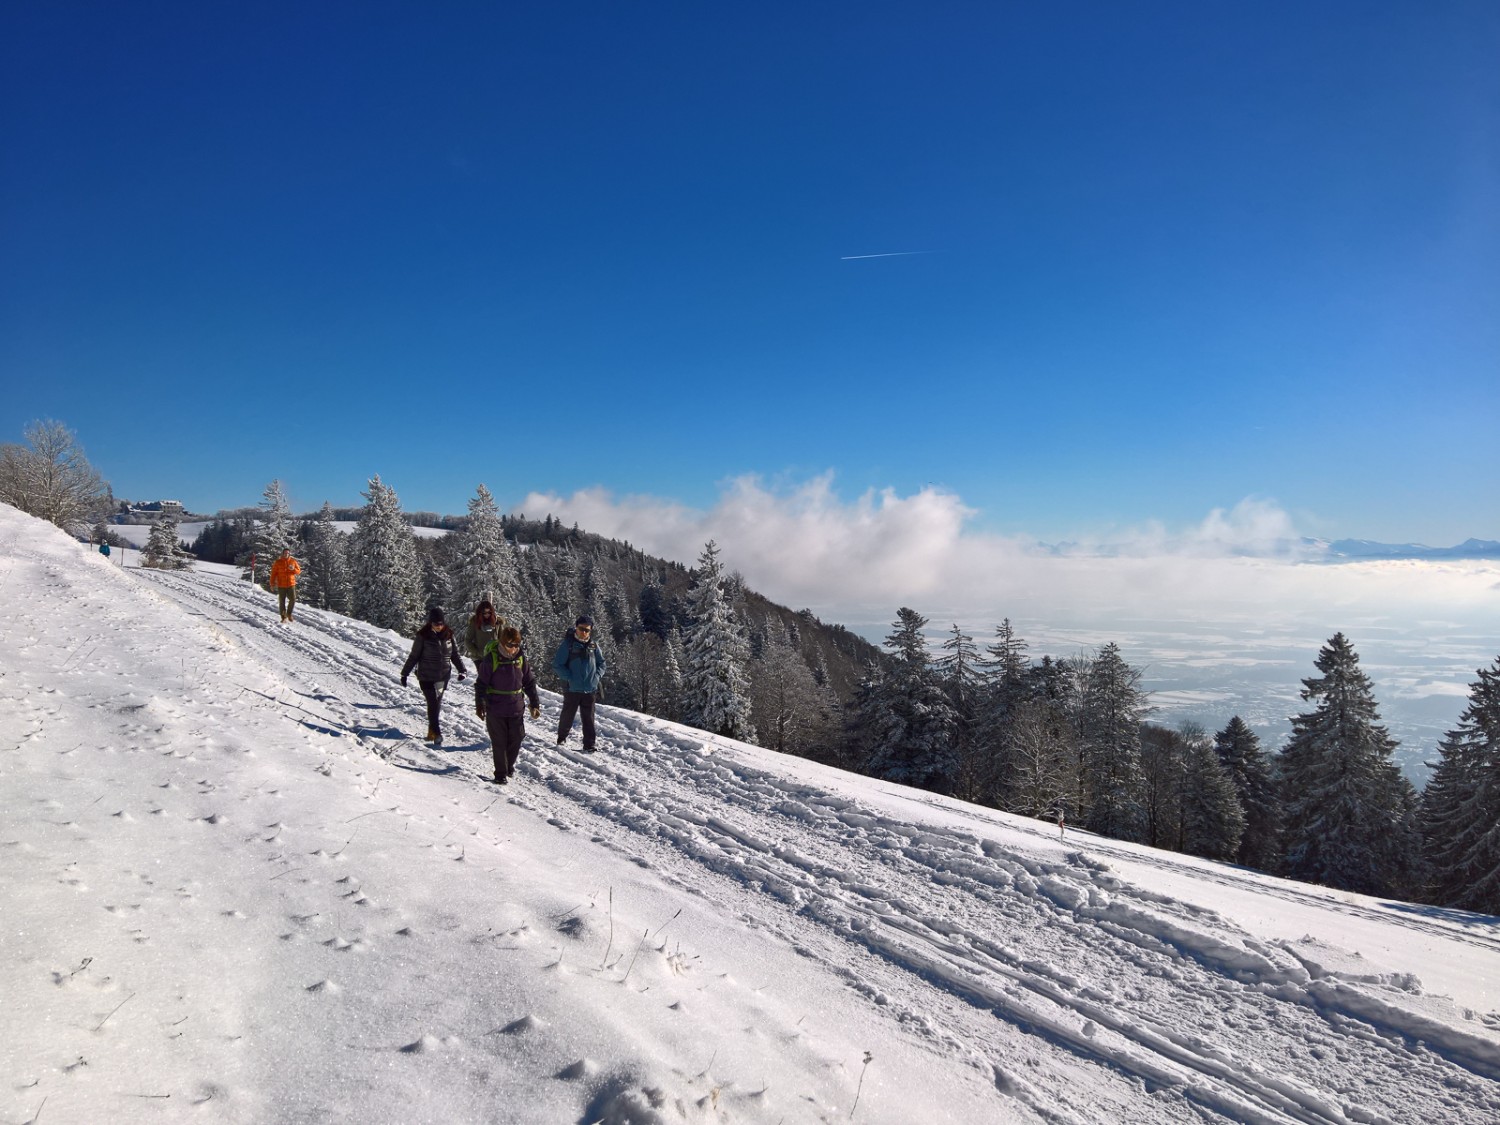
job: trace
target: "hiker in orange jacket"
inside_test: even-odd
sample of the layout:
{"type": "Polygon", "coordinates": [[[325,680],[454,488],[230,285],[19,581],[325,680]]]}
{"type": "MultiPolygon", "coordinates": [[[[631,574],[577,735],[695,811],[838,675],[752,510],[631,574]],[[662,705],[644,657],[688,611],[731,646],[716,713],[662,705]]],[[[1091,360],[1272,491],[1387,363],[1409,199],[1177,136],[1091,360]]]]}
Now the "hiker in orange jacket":
{"type": "Polygon", "coordinates": [[[270,572],[269,585],[278,595],[278,602],[282,622],[292,622],[296,598],[296,583],[301,570],[300,564],[291,554],[289,547],[272,564],[270,572]]]}

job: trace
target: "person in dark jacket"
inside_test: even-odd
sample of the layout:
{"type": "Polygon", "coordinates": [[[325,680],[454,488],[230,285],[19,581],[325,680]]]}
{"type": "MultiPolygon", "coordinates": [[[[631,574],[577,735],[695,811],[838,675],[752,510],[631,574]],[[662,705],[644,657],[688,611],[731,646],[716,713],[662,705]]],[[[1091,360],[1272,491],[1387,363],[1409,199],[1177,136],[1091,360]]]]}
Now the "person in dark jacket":
{"type": "Polygon", "coordinates": [[[485,723],[491,741],[495,772],[493,781],[504,786],[513,774],[524,735],[524,704],[529,702],[530,716],[536,720],[540,715],[538,691],[533,671],[522,648],[521,634],[514,626],[503,626],[496,640],[490,642],[476,662],[476,712],[485,723]]]}
{"type": "Polygon", "coordinates": [[[606,669],[606,662],[600,646],[592,639],[593,618],[586,614],[578,617],[573,628],[565,635],[554,657],[553,670],[565,685],[557,738],[558,745],[562,745],[570,733],[575,715],[582,714],[583,752],[593,753],[595,749],[595,699],[606,669]]]}
{"type": "Polygon", "coordinates": [[[429,727],[425,739],[441,746],[440,712],[441,702],[449,681],[449,663],[457,669],[460,682],[466,678],[466,671],[451,630],[446,626],[444,612],[435,605],[428,610],[428,623],[416,634],[412,648],[401,673],[401,685],[406,687],[409,674],[414,668],[426,702],[429,727]]]}

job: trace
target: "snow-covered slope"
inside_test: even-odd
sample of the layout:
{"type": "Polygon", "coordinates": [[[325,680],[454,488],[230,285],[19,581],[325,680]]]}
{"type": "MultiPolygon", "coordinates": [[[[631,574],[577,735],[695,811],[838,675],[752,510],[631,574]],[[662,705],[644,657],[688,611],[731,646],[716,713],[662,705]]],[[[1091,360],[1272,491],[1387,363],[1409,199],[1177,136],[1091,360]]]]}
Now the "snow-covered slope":
{"type": "Polygon", "coordinates": [[[484,783],[489,756],[464,683],[452,685],[447,746],[421,744],[421,697],[396,681],[406,641],[361,623],[308,609],[283,627],[268,596],[222,573],[124,570],[10,508],[0,507],[0,888],[0,1121],[715,1122],[1493,1122],[1500,1119],[1500,943],[1495,919],[1359,898],[1070,832],[814,765],[605,706],[597,756],[552,744],[557,699],[547,694],[511,787],[484,783]]]}

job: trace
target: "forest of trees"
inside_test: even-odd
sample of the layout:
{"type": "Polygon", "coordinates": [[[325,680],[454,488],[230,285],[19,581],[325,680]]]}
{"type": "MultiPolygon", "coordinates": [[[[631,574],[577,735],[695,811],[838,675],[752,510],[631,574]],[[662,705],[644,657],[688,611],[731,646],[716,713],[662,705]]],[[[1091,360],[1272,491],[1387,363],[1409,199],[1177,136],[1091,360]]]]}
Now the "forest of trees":
{"type": "MultiPolygon", "coordinates": [[[[273,558],[288,546],[303,561],[303,600],[403,632],[414,630],[428,605],[445,605],[457,622],[484,596],[540,650],[549,650],[578,613],[591,613],[610,656],[607,702],[974,803],[1357,892],[1405,898],[1465,910],[1500,913],[1500,661],[1478,673],[1459,723],[1440,743],[1431,781],[1420,795],[1395,764],[1395,748],[1352,643],[1339,632],[1317,653],[1285,746],[1271,752],[1238,716],[1212,734],[1188,723],[1173,730],[1153,723],[1140,675],[1112,642],[1075,656],[1034,658],[1007,619],[981,645],[956,624],[933,650],[926,618],[908,607],[899,608],[882,650],[841,627],[771,603],[725,569],[716,545],[708,542],[692,570],[546,517],[503,516],[482,484],[462,517],[403,513],[396,493],[377,476],[369,480],[365,506],[294,517],[280,481],[271,482],[259,507],[220,513],[192,545],[198,558],[243,564],[273,558]],[[417,537],[413,526],[446,529],[445,535],[417,537]]],[[[6,500],[76,531],[108,509],[112,499],[65,429],[54,423],[29,430],[30,446],[0,450],[0,487],[6,500]]],[[[149,565],[182,565],[170,512],[153,531],[149,565]]]]}

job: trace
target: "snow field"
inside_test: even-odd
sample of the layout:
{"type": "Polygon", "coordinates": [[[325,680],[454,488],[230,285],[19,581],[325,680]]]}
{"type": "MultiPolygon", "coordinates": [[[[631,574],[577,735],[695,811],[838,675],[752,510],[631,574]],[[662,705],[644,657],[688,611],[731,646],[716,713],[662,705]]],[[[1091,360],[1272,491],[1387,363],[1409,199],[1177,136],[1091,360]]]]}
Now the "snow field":
{"type": "Polygon", "coordinates": [[[0,508],[0,800],[0,884],[4,889],[0,1120],[307,1121],[849,1121],[1013,1121],[1488,1122],[1500,1120],[1500,1018],[1487,1005],[1500,963],[1494,920],[1440,917],[1073,833],[794,760],[607,706],[600,709],[600,754],[551,745],[558,700],[548,692],[508,788],[481,783],[491,763],[467,682],[450,686],[443,748],[421,744],[421,696],[396,682],[407,641],[358,622],[308,609],[281,626],[269,596],[225,574],[124,571],[9,509],[0,508]],[[1234,920],[1246,898],[1310,922],[1304,936],[1273,936],[1234,920]],[[1344,934],[1380,935],[1394,962],[1369,963],[1346,949],[1344,934]],[[1492,982],[1451,998],[1424,993],[1422,980],[1492,982]]]}

